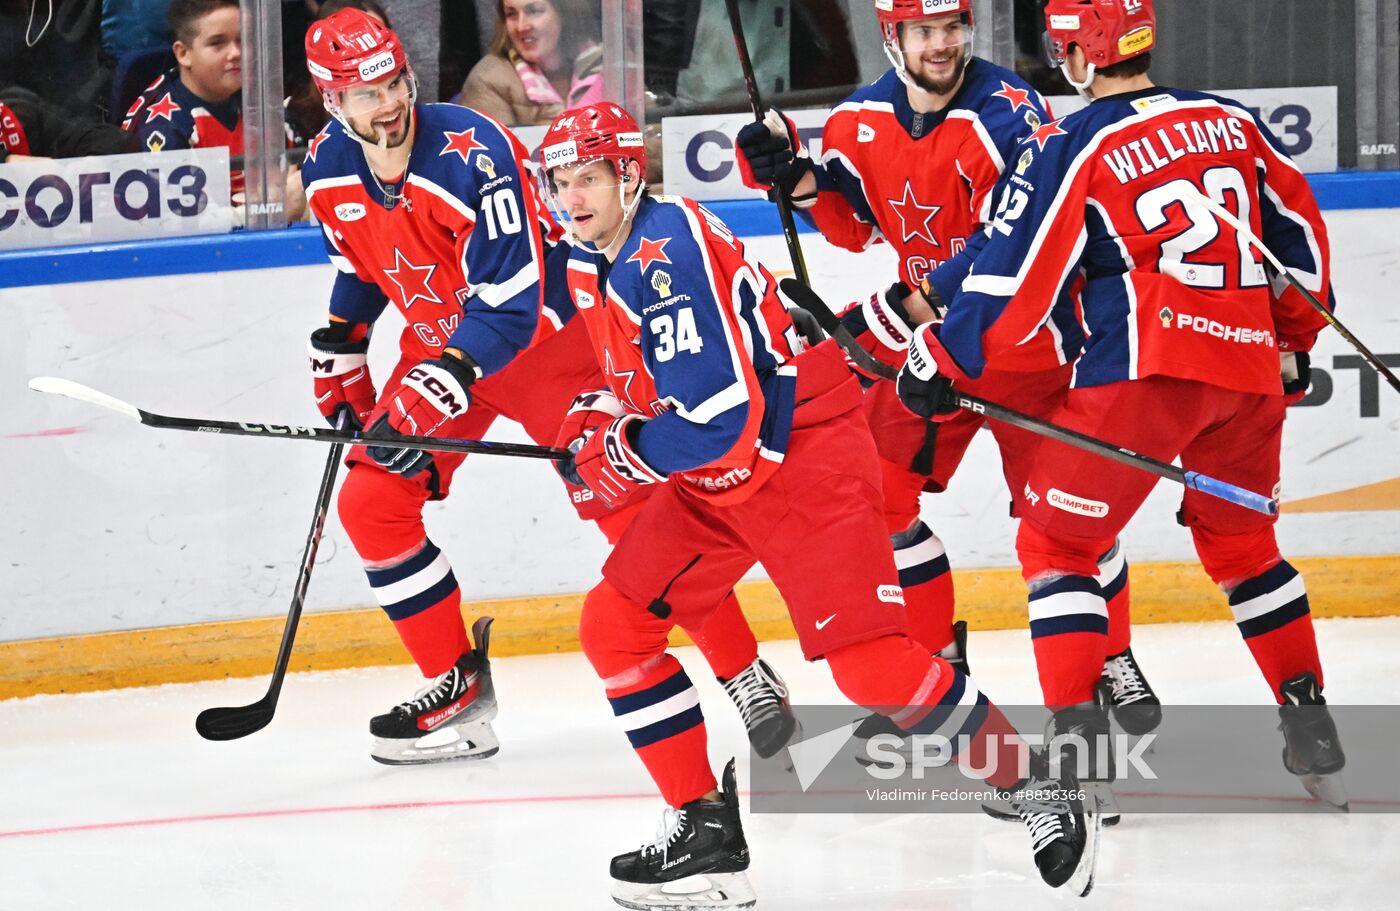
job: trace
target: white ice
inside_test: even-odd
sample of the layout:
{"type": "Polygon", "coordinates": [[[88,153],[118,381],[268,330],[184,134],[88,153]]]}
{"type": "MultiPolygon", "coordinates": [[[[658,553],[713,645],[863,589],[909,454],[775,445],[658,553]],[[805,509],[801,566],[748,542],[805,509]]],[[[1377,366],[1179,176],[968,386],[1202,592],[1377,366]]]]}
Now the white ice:
{"type": "MultiPolygon", "coordinates": [[[[367,719],[418,688],[413,670],[405,667],[293,675],[272,726],[239,742],[209,743],[197,738],[192,720],[203,707],[249,703],[262,695],[266,680],[256,679],[8,701],[0,710],[0,909],[517,909],[609,909],[607,859],[651,839],[661,806],[582,656],[573,654],[496,660],[501,752],[489,761],[391,769],[368,759],[367,719]]],[[[753,880],[761,909],[1180,909],[1377,909],[1397,906],[1400,816],[1315,812],[1292,815],[1139,816],[1105,832],[1096,888],[1084,901],[1053,892],[1038,881],[1022,827],[970,815],[747,815],[753,880]]],[[[1168,703],[1268,703],[1267,691],[1231,624],[1140,626],[1133,650],[1168,703]]],[[[1331,702],[1357,704],[1400,703],[1395,657],[1400,619],[1318,621],[1331,702]]],[[[995,700],[1038,703],[1028,639],[1023,632],[973,633],[971,650],[975,677],[995,700]]],[[[745,742],[736,714],[692,649],[678,652],[702,690],[714,764],[738,754],[744,788],[745,742]]],[[[824,664],[803,664],[792,641],[761,645],[803,702],[838,700],[824,664]]]]}

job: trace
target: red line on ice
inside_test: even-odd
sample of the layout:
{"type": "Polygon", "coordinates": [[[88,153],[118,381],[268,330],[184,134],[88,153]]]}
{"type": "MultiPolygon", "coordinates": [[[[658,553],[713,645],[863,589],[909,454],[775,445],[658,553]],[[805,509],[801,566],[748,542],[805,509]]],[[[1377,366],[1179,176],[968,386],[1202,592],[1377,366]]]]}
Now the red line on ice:
{"type": "Polygon", "coordinates": [[[85,432],[90,428],[82,426],[70,426],[30,432],[0,435],[0,438],[12,439],[37,438],[72,435],[85,432]]]}
{"type": "Polygon", "coordinates": [[[633,793],[628,794],[550,795],[388,803],[249,811],[85,824],[0,832],[0,839],[181,824],[292,816],[300,816],[339,813],[510,804],[524,804],[646,799],[659,800],[659,795],[654,793],[633,793]]]}

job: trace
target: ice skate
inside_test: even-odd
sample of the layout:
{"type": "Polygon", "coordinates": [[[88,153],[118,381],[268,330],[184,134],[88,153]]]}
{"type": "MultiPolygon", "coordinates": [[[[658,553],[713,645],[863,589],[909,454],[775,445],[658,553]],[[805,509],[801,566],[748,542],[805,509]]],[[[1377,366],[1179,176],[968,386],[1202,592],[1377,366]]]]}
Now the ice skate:
{"type": "Polygon", "coordinates": [[[1280,725],[1286,742],[1282,755],[1284,767],[1298,777],[1311,795],[1349,813],[1349,800],[1340,773],[1345,765],[1345,757],[1336,727],[1313,674],[1305,673],[1281,683],[1280,690],[1285,702],[1279,707],[1280,725]]]}
{"type": "Polygon", "coordinates": [[[788,690],[781,677],[761,658],[757,658],[735,677],[720,682],[737,707],[744,722],[751,745],[759,757],[766,759],[778,754],[793,738],[798,726],[789,704],[788,690]]]}
{"type": "Polygon", "coordinates": [[[1010,795],[1009,804],[1030,832],[1035,863],[1043,880],[1053,888],[1067,887],[1072,894],[1087,896],[1093,887],[1101,819],[1092,800],[1079,800],[1081,785],[1068,769],[1062,770],[1058,778],[1052,777],[1042,764],[1042,770],[1033,773],[1022,788],[1010,795]]]}
{"type": "Polygon", "coordinates": [[[745,873],[751,863],[741,825],[733,759],[723,770],[721,800],[713,802],[702,800],[691,801],[678,810],[666,808],[656,839],[636,851],[614,857],[610,869],[613,899],[621,906],[642,911],[659,909],[732,909],[753,907],[757,899],[745,873]]]}
{"type": "Polygon", "coordinates": [[[491,618],[483,616],[473,626],[472,635],[477,647],[462,655],[454,666],[415,694],[414,698],[371,720],[370,730],[375,739],[371,754],[376,761],[390,765],[423,764],[455,760],[484,759],[498,752],[499,744],[489,722],[496,717],[497,708],[488,655],[491,618]]]}
{"type": "Polygon", "coordinates": [[[1141,736],[1155,730],[1160,724],[1162,716],[1160,700],[1147,681],[1130,648],[1105,660],[1100,682],[1110,687],[1113,718],[1126,733],[1136,736],[1141,736]]]}
{"type": "MultiPolygon", "coordinates": [[[[864,718],[856,727],[851,740],[855,761],[864,766],[885,766],[886,764],[869,757],[868,742],[877,735],[891,735],[901,740],[897,747],[890,745],[905,759],[906,765],[913,761],[913,746],[908,734],[886,716],[873,713],[864,718]]],[[[965,621],[958,621],[953,625],[954,641],[936,654],[948,662],[953,668],[966,676],[970,674],[967,658],[967,627],[965,621]]]]}

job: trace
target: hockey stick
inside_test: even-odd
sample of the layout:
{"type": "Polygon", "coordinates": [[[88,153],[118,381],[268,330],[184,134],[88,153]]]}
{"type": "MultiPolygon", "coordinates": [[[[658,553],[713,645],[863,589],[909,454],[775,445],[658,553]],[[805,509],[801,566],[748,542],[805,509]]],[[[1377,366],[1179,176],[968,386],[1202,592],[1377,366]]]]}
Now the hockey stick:
{"type": "Polygon", "coordinates": [[[444,452],[497,455],[558,461],[572,456],[567,450],[536,445],[413,436],[380,437],[362,432],[277,424],[237,422],[177,417],[148,412],[85,385],[58,377],[34,377],[27,384],[33,390],[67,397],[110,409],[148,426],[164,429],[321,442],[348,445],[371,445],[401,449],[416,449],[444,452]]]}
{"type": "MultiPolygon", "coordinates": [[[[1277,515],[1279,509],[1277,500],[1193,471],[1186,471],[1176,466],[1067,428],[1032,417],[986,400],[964,394],[954,388],[951,393],[958,406],[1010,425],[1094,454],[1118,463],[1138,469],[1266,515],[1277,515]]],[[[859,352],[874,360],[832,315],[828,306],[812,289],[791,279],[783,279],[783,290],[789,297],[814,314],[826,313],[835,323],[833,338],[849,355],[859,352]]],[[[881,375],[891,379],[898,374],[888,365],[875,361],[882,368],[881,375]]]]}
{"type": "Polygon", "coordinates": [[[1364,360],[1396,390],[1400,393],[1400,379],[1374,354],[1341,323],[1323,303],[1298,280],[1295,276],[1250,229],[1224,207],[1192,187],[1191,195],[1261,252],[1279,274],[1312,305],[1335,330],[1360,353],[1364,360]]]}
{"type": "Polygon", "coordinates": [[[248,705],[232,707],[213,707],[200,712],[195,721],[195,727],[200,736],[210,741],[225,741],[245,737],[263,728],[272,720],[288,668],[294,641],[318,547],[324,528],[336,476],[340,465],[344,443],[332,443],[317,496],[315,511],[303,556],[273,673],[267,692],[260,700],[248,705]]]}
{"type": "MultiPolygon", "coordinates": [[[[752,111],[756,121],[762,122],[765,117],[760,93],[742,26],[742,22],[737,0],[726,0],[726,7],[752,111]]],[[[795,275],[804,284],[808,284],[808,273],[789,202],[776,187],[770,189],[769,197],[778,207],[784,235],[793,264],[795,275]]]]}

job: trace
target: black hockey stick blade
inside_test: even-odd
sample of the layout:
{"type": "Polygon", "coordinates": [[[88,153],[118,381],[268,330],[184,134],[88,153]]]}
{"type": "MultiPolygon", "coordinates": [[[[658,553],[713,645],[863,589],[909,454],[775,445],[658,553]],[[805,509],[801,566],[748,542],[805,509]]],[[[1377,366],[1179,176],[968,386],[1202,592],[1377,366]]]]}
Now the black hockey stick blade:
{"type": "Polygon", "coordinates": [[[786,296],[804,310],[812,315],[823,330],[836,341],[849,357],[863,372],[890,380],[896,379],[899,373],[895,368],[878,360],[858,343],[822,298],[807,284],[794,278],[783,278],[778,285],[786,296]]]}
{"type": "Polygon", "coordinates": [[[393,448],[504,456],[558,461],[572,456],[566,449],[526,444],[402,435],[382,437],[357,431],[257,422],[235,422],[209,419],[176,417],[149,412],[85,385],[59,377],[34,377],[27,383],[32,390],[66,397],[113,410],[141,423],[155,428],[239,436],[249,436],[350,445],[371,445],[393,448]]]}
{"type": "Polygon", "coordinates": [[[309,532],[273,672],[266,694],[258,701],[245,706],[208,708],[199,714],[195,722],[196,732],[206,740],[224,741],[242,738],[262,729],[272,720],[289,665],[296,634],[303,608],[316,555],[323,532],[336,477],[343,453],[343,444],[335,443],[331,447],[318,491],[312,525],[309,532]]]}
{"type": "Polygon", "coordinates": [[[1252,230],[1221,204],[1192,187],[1188,192],[1218,218],[1235,230],[1238,234],[1259,251],[1288,284],[1301,294],[1309,303],[1362,357],[1393,389],[1400,393],[1400,378],[1344,325],[1337,318],[1277,257],[1252,230]]]}

